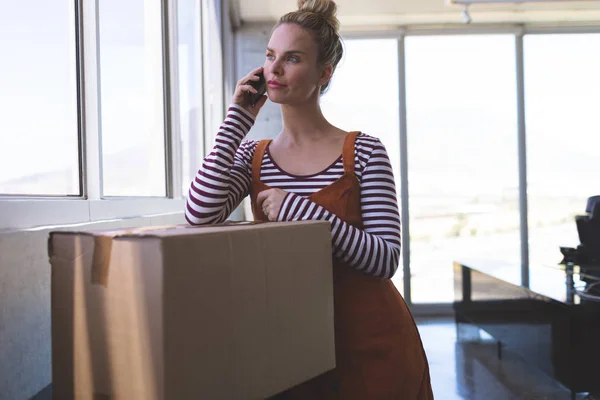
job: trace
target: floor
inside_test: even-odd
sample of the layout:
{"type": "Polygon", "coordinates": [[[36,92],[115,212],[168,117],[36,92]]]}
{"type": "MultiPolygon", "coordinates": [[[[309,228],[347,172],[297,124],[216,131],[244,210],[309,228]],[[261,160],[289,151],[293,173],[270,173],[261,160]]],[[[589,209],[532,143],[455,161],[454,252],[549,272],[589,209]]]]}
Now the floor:
{"type": "MultiPolygon", "coordinates": [[[[502,352],[502,359],[498,359],[498,345],[492,338],[472,325],[461,324],[457,327],[453,319],[445,318],[430,319],[417,321],[429,362],[434,396],[438,400],[550,400],[571,400],[570,391],[541,371],[527,364],[516,355],[506,351],[502,352]]],[[[595,400],[600,398],[587,394],[576,394],[575,399],[595,400]]]]}
{"type": "MultiPolygon", "coordinates": [[[[571,393],[564,387],[540,371],[531,367],[515,355],[508,352],[503,352],[502,359],[498,358],[496,342],[490,337],[471,325],[461,324],[457,327],[453,319],[447,318],[416,319],[430,364],[431,377],[435,400],[571,400],[571,393]]],[[[31,400],[51,400],[51,386],[49,386],[31,400]]],[[[584,394],[578,394],[575,399],[598,400],[600,397],[584,394]]]]}

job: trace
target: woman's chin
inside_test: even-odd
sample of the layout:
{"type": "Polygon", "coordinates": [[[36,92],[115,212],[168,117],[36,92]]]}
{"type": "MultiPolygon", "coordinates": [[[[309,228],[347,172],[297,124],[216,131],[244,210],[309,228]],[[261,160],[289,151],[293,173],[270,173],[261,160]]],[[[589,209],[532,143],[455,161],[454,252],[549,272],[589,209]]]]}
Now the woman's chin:
{"type": "Polygon", "coordinates": [[[270,101],[273,103],[283,105],[288,104],[290,103],[289,99],[284,96],[279,96],[275,95],[271,96],[270,94],[269,98],[269,102],[270,101]]]}
{"type": "Polygon", "coordinates": [[[275,94],[273,95],[269,95],[269,101],[276,104],[283,105],[300,105],[306,103],[307,101],[310,102],[310,98],[309,100],[303,99],[299,99],[298,97],[294,97],[282,95],[275,94]]]}

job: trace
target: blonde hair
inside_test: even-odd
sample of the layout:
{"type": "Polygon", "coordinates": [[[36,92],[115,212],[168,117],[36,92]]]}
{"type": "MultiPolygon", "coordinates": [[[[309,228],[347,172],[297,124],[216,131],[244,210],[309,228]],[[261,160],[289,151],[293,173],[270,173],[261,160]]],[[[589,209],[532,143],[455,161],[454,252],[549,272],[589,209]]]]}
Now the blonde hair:
{"type": "MultiPolygon", "coordinates": [[[[290,23],[294,23],[305,29],[311,33],[318,47],[318,55],[317,60],[321,65],[331,64],[334,72],[343,54],[343,48],[341,39],[339,33],[339,21],[336,16],[337,6],[333,0],[298,0],[298,10],[288,13],[281,17],[274,29],[283,24],[290,23]]],[[[330,80],[321,87],[321,94],[325,93],[329,86],[330,80]]]]}

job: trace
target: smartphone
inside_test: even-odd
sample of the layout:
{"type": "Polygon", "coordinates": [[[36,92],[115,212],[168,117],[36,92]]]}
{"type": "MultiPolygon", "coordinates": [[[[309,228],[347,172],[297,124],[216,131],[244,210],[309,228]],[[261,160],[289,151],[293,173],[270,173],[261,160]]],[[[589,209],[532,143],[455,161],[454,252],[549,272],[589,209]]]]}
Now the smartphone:
{"type": "Polygon", "coordinates": [[[249,84],[258,91],[256,94],[252,93],[249,93],[250,101],[252,107],[254,107],[260,98],[266,93],[267,87],[265,78],[262,71],[256,75],[258,75],[260,79],[257,81],[250,81],[249,84]]]}

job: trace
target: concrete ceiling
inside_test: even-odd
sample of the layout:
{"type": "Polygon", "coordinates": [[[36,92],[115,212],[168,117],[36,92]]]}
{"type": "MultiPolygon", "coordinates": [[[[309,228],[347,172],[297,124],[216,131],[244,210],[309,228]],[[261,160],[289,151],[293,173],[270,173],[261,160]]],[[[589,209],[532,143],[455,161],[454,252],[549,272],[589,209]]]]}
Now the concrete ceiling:
{"type": "MultiPolygon", "coordinates": [[[[463,7],[456,5],[449,5],[446,0],[337,0],[339,18],[343,28],[350,30],[366,28],[377,29],[387,29],[400,26],[413,25],[461,24],[463,7]]],[[[561,2],[540,2],[520,4],[476,4],[469,7],[473,24],[522,23],[559,23],[596,22],[600,25],[600,1],[577,1],[568,0],[561,2]]],[[[284,14],[297,8],[297,0],[233,0],[239,16],[242,22],[257,22],[274,21],[284,14]]]]}

